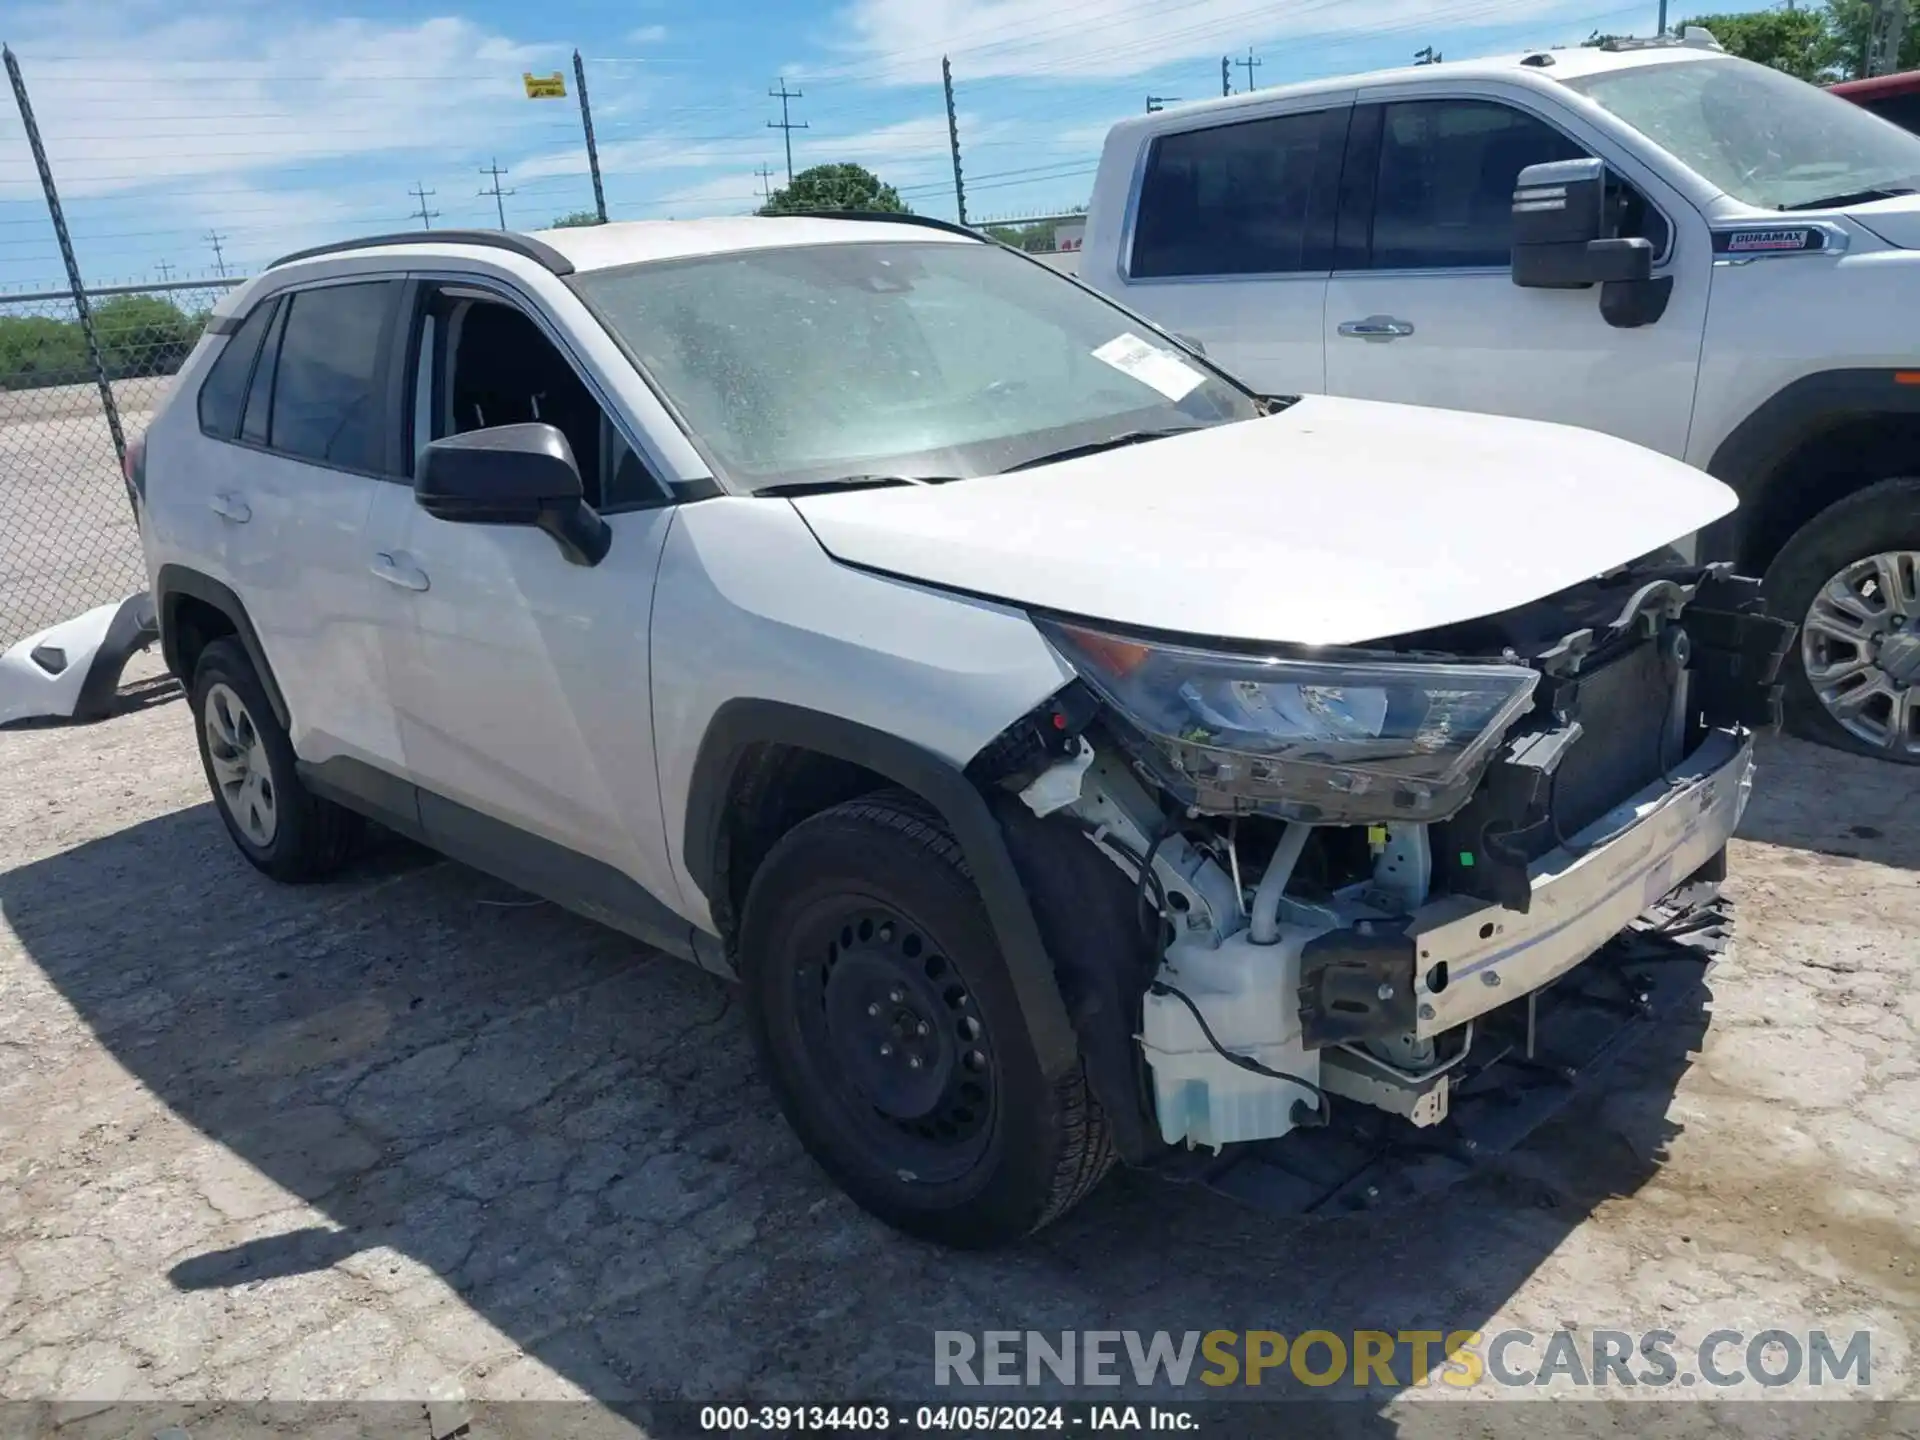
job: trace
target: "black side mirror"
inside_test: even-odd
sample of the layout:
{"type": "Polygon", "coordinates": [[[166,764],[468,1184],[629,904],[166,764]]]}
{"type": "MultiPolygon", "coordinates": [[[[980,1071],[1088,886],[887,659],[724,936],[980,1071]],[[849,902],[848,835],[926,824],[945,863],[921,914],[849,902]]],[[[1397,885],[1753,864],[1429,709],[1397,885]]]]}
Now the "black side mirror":
{"type": "Polygon", "coordinates": [[[1515,284],[1526,288],[1581,289],[1601,285],[1601,316],[1615,328],[1632,328],[1659,320],[1672,289],[1672,277],[1652,278],[1653,246],[1647,238],[1612,235],[1605,163],[1594,157],[1527,166],[1518,175],[1512,203],[1512,277],[1515,284]]]}
{"type": "Polygon", "coordinates": [[[549,423],[524,423],[487,428],[434,440],[421,451],[415,482],[416,501],[427,513],[447,522],[534,526],[549,534],[571,562],[592,567],[604,559],[611,545],[611,530],[586,502],[579,470],[565,435],[549,423]]]}

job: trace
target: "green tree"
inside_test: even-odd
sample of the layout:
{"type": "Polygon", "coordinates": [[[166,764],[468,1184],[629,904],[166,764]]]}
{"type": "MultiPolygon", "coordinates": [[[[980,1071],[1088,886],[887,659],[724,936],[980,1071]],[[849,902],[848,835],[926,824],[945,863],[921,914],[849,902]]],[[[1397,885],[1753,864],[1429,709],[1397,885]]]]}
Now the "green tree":
{"type": "Polygon", "coordinates": [[[0,390],[18,390],[79,383],[92,377],[81,332],[76,322],[41,316],[0,316],[0,390]]]}
{"type": "MultiPolygon", "coordinates": [[[[1844,78],[1857,78],[1865,74],[1867,42],[1871,31],[1875,6],[1871,0],[1830,0],[1826,10],[1838,67],[1844,78]]],[[[1920,69],[1920,0],[1910,0],[1896,70],[1920,69]]]]}
{"type": "Polygon", "coordinates": [[[170,300],[152,295],[118,295],[93,305],[95,332],[109,374],[117,378],[173,374],[177,370],[199,337],[200,327],[170,300]]]}
{"type": "Polygon", "coordinates": [[[595,226],[602,223],[596,211],[578,210],[555,218],[551,223],[550,228],[571,228],[595,226]]]}
{"type": "Polygon", "coordinates": [[[775,190],[770,199],[756,212],[761,215],[784,215],[828,211],[867,211],[911,213],[893,186],[886,184],[870,171],[857,164],[843,163],[814,166],[797,174],[788,186],[775,190]]]}
{"type": "Polygon", "coordinates": [[[1730,54],[1768,66],[1813,83],[1825,83],[1842,77],[1841,57],[1829,10],[1808,8],[1699,16],[1681,22],[1681,28],[1690,25],[1706,27],[1730,54]]]}

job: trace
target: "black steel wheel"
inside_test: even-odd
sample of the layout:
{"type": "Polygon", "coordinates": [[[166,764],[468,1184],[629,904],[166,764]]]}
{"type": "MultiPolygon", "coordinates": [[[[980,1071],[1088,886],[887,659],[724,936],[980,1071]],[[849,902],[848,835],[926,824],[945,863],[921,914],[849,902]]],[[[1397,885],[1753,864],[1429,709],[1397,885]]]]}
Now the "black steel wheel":
{"type": "Polygon", "coordinates": [[[930,812],[911,796],[887,794],[838,806],[802,823],[780,841],[756,874],[743,912],[740,953],[749,1017],[761,1057],[785,1112],[810,1152],[858,1203],[896,1227],[952,1245],[983,1246],[1018,1238],[1055,1218],[1088,1192],[1112,1162],[1106,1127],[1079,1069],[1051,1084],[1042,1076],[982,902],[955,842],[930,812]]]}

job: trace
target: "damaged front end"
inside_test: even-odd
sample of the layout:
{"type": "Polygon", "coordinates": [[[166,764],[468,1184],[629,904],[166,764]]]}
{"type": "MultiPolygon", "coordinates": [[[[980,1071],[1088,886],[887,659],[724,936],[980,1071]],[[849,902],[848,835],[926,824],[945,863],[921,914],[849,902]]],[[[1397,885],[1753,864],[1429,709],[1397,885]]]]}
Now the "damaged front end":
{"type": "Polygon", "coordinates": [[[1654,985],[1643,972],[1654,927],[1711,929],[1675,895],[1703,896],[1750,792],[1753,732],[1777,724],[1777,674],[1793,628],[1763,615],[1755,583],[1661,554],[1505,614],[1352,650],[1284,653],[1177,643],[1049,618],[1035,622],[1080,678],[974,760],[973,778],[1004,793],[1002,816],[1037,903],[1090,1070],[1124,1153],[1136,1164],[1323,1130],[1336,1113],[1386,1137],[1439,1133],[1462,1098],[1578,1067],[1548,1056],[1546,1011],[1572,1015],[1590,992],[1619,1021],[1582,1039],[1580,1065],[1616,1049],[1622,1027],[1647,1010],[1654,985]]]}

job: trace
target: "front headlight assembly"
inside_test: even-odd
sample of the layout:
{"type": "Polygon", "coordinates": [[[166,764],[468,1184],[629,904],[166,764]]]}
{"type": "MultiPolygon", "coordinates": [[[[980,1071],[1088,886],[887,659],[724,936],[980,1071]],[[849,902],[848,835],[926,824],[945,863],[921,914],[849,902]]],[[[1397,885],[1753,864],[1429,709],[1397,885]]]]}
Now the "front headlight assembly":
{"type": "Polygon", "coordinates": [[[1049,642],[1135,733],[1121,736],[1177,797],[1198,808],[1223,813],[1257,813],[1313,823],[1424,822],[1445,819],[1469,799],[1496,744],[1531,702],[1538,673],[1520,665],[1314,660],[1209,651],[1115,635],[1064,622],[1035,619],[1049,642]]]}

